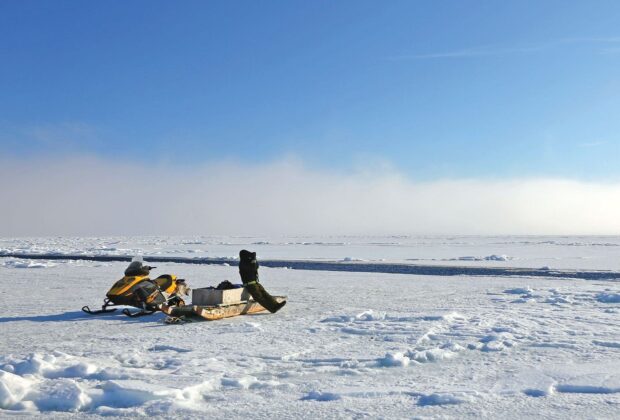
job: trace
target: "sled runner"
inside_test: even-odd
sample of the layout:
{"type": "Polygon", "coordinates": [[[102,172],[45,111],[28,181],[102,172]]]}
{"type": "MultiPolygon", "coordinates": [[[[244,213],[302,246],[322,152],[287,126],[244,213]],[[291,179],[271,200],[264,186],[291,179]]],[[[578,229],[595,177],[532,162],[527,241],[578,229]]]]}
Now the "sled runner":
{"type": "MultiPolygon", "coordinates": [[[[178,318],[185,317],[194,318],[198,317],[210,321],[242,315],[253,314],[266,311],[268,310],[254,300],[233,303],[214,305],[210,306],[198,305],[171,306],[161,305],[161,311],[173,318],[178,318]]],[[[285,296],[273,296],[279,302],[286,300],[285,296]]]]}

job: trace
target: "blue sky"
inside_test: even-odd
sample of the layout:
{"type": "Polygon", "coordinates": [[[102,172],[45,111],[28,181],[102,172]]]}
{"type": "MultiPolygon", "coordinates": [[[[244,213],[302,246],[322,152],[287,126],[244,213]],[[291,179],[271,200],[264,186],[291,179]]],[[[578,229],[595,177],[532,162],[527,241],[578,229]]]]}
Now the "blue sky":
{"type": "Polygon", "coordinates": [[[173,1],[6,1],[0,2],[0,148],[4,156],[26,159],[86,154],[112,160],[134,159],[190,165],[234,160],[240,164],[273,162],[291,155],[313,167],[345,172],[355,168],[387,164],[414,180],[473,178],[556,177],[582,180],[617,181],[620,177],[620,2],[614,1],[173,1]]]}

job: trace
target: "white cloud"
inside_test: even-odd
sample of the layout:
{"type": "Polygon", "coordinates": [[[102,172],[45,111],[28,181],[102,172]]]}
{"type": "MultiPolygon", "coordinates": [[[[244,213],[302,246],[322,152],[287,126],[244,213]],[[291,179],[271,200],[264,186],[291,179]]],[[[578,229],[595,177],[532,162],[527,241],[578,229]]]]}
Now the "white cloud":
{"type": "Polygon", "coordinates": [[[91,158],[75,158],[63,160],[16,160],[0,162],[3,203],[0,207],[0,236],[143,234],[620,234],[620,185],[555,179],[473,180],[445,180],[429,182],[414,182],[388,169],[375,173],[340,174],[306,168],[299,161],[289,160],[264,165],[246,166],[230,163],[191,168],[184,168],[181,162],[171,166],[119,163],[91,158]]]}

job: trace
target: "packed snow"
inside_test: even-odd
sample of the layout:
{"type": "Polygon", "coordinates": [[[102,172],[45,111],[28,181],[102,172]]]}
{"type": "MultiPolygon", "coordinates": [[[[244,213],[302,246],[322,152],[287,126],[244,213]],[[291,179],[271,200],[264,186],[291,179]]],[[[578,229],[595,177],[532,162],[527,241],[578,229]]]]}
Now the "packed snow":
{"type": "MultiPolygon", "coordinates": [[[[98,307],[110,285],[121,277],[126,263],[0,258],[0,279],[5,287],[0,314],[0,417],[68,418],[79,414],[80,418],[153,416],[186,418],[227,417],[284,418],[382,417],[387,418],[542,418],[617,418],[620,408],[620,323],[620,288],[617,281],[523,277],[417,276],[413,275],[292,270],[261,267],[261,281],[270,292],[289,296],[289,304],[277,314],[259,314],[216,321],[166,325],[163,313],[131,320],[118,312],[95,317],[79,311],[83,304],[98,307]]],[[[426,241],[428,258],[441,261],[465,255],[480,255],[479,264],[510,264],[527,261],[537,268],[553,257],[558,265],[581,268],[573,257],[582,253],[588,269],[618,269],[618,238],[495,238],[471,238],[472,245],[447,244],[446,238],[316,238],[292,243],[262,238],[221,238],[222,246],[203,238],[61,239],[1,239],[0,249],[69,253],[114,247],[116,253],[183,253],[190,249],[234,258],[233,249],[272,250],[267,256],[296,259],[308,248],[314,258],[402,261],[426,241]],[[485,260],[490,255],[512,257],[485,260]]],[[[225,279],[238,282],[237,269],[233,260],[229,265],[159,264],[155,274],[172,273],[186,279],[193,288],[214,285],[225,279]]]]}

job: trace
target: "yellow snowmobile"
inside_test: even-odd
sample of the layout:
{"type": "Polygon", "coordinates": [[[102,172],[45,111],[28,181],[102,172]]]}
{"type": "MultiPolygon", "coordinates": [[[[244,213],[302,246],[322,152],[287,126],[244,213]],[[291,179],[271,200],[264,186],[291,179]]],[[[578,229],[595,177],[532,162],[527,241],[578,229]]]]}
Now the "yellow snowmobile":
{"type": "Polygon", "coordinates": [[[160,276],[153,280],[149,279],[150,270],[157,268],[145,265],[139,260],[133,260],[125,271],[123,278],[117,281],[107,293],[101,310],[92,310],[87,306],[82,307],[83,312],[94,315],[113,312],[117,310],[113,306],[131,306],[141,309],[133,313],[126,309],[122,311],[126,316],[135,317],[152,314],[161,309],[162,305],[169,307],[186,305],[182,296],[188,296],[190,291],[184,279],[178,279],[177,276],[168,274],[160,276]]]}

